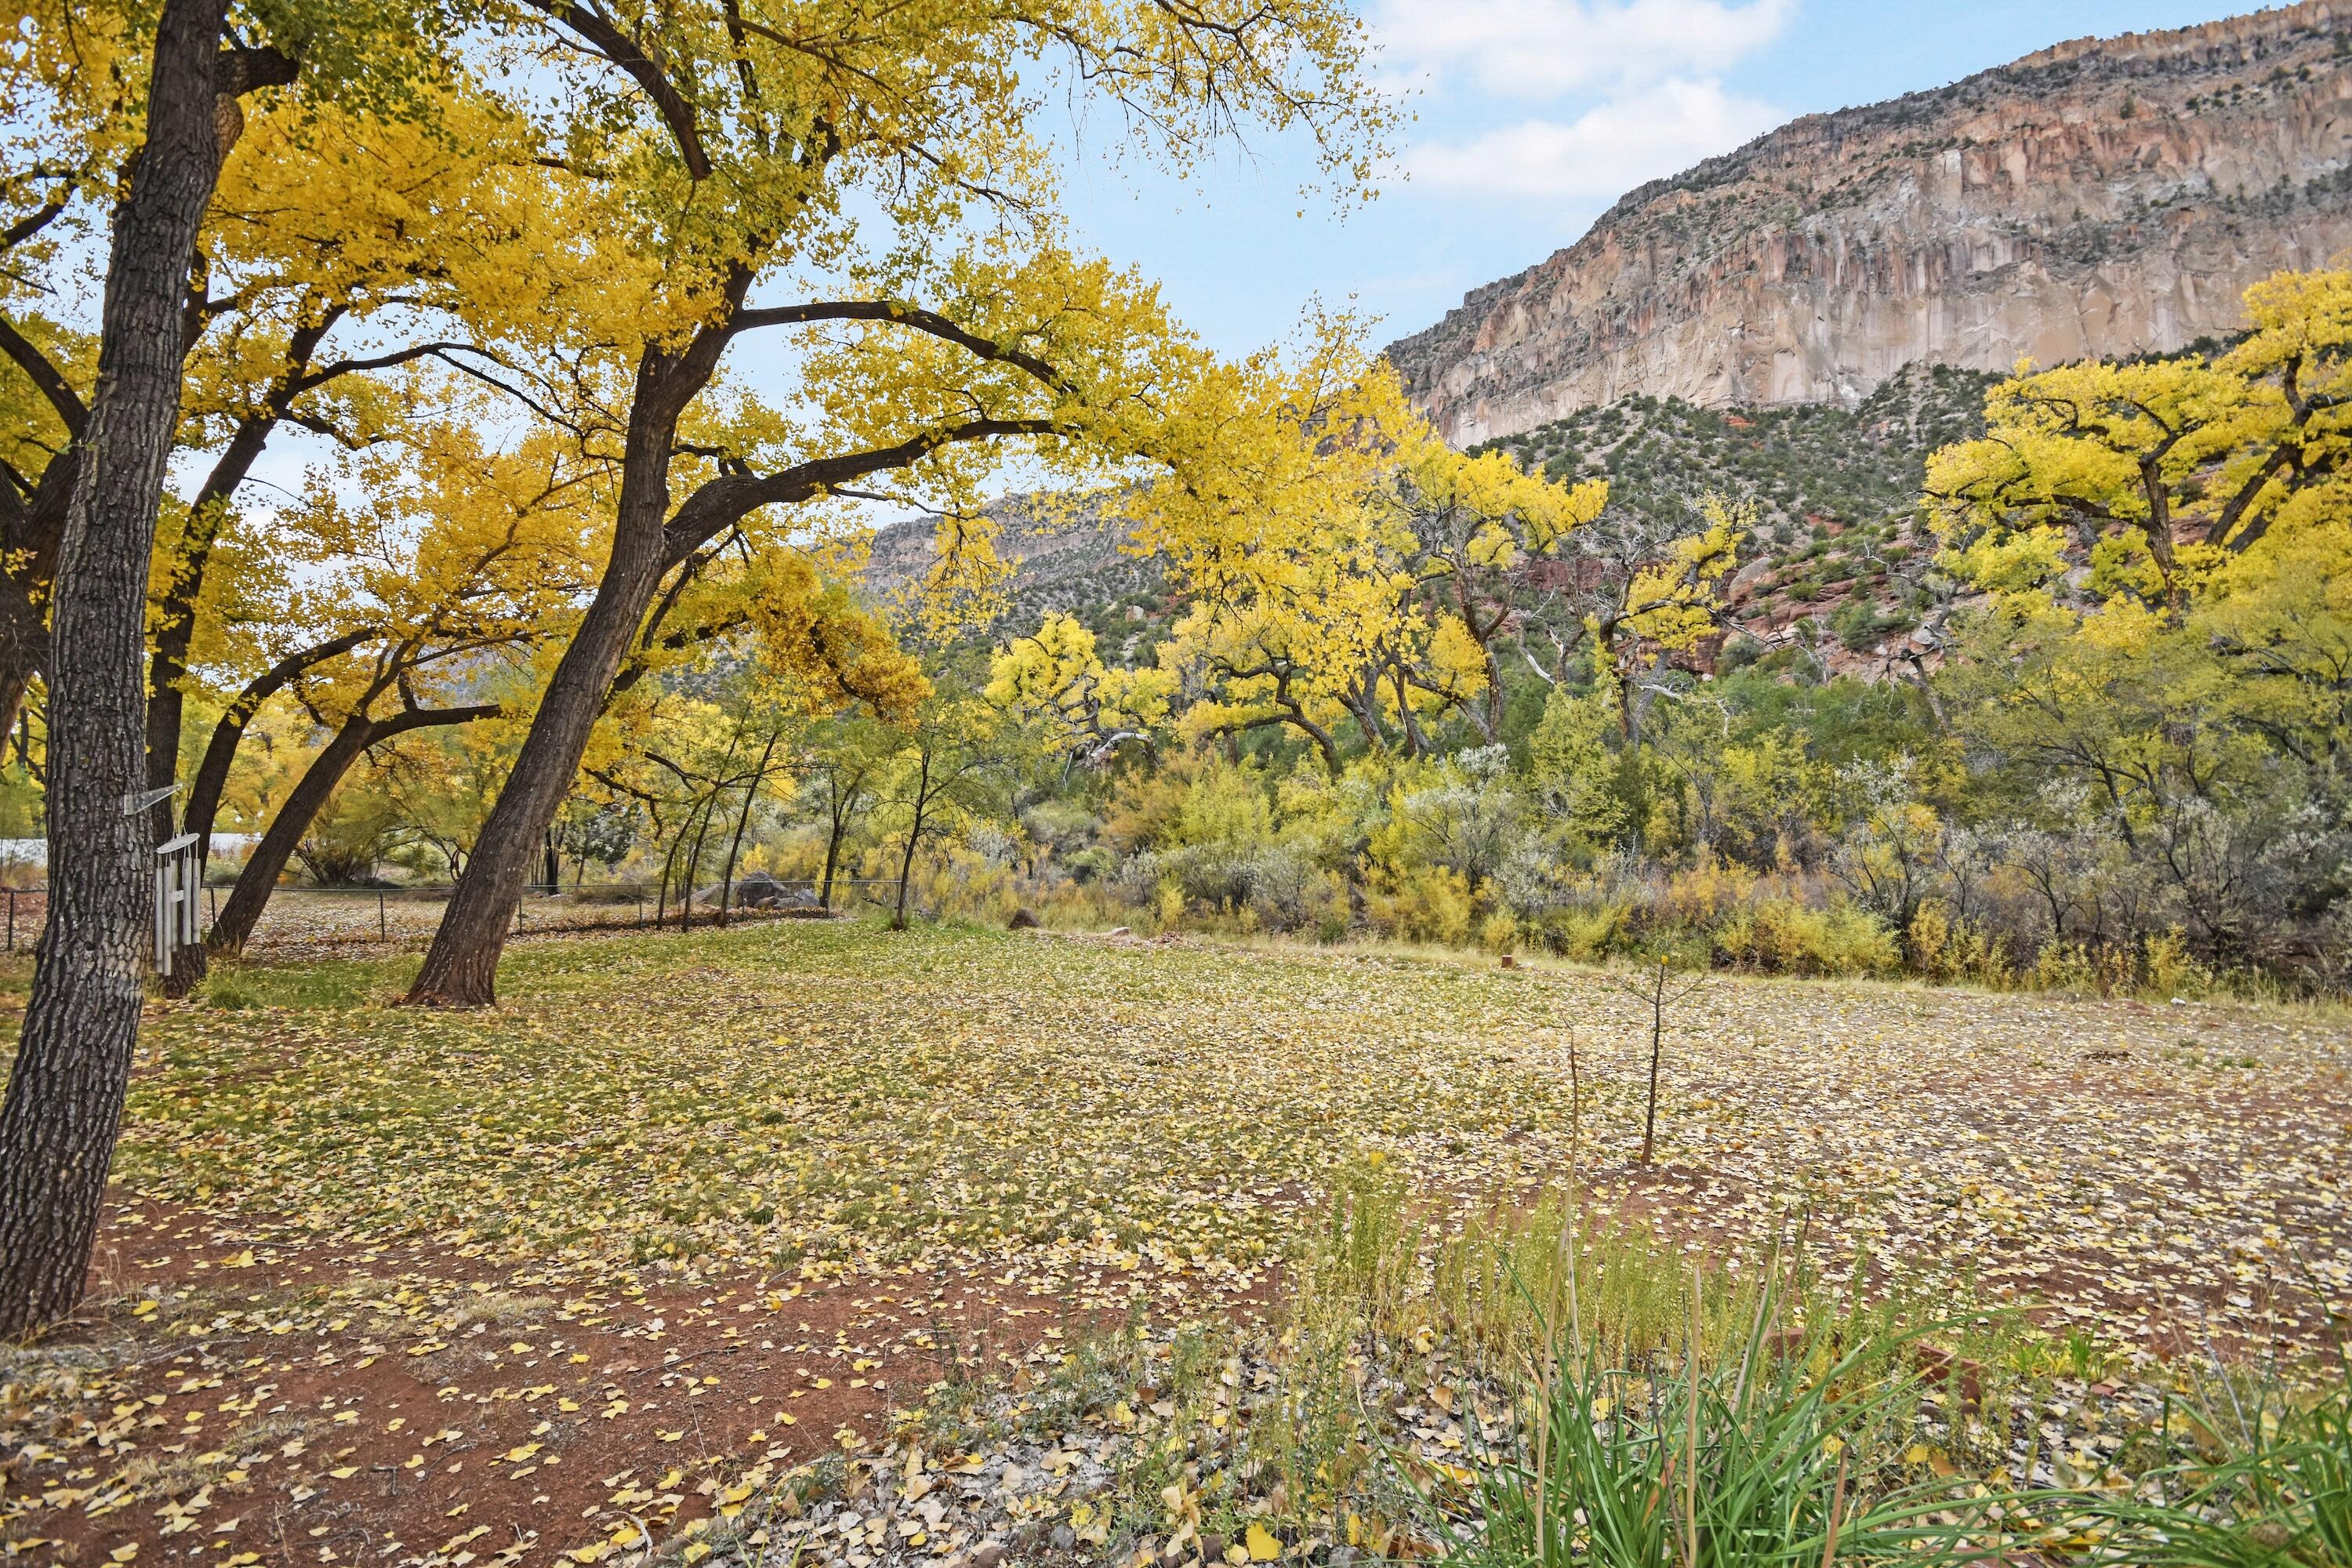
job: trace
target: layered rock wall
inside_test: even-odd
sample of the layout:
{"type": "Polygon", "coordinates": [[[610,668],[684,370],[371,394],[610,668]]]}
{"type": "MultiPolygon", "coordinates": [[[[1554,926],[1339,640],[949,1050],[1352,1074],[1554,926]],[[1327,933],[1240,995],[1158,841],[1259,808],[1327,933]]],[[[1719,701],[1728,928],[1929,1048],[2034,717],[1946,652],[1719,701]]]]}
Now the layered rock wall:
{"type": "Polygon", "coordinates": [[[1387,351],[1418,401],[1457,445],[1514,434],[1587,406],[1641,393],[1712,405],[1836,402],[1851,406],[1906,363],[1916,361],[1990,369],[2178,348],[2239,329],[2245,286],[2280,269],[2318,267],[2352,247],[2352,0],[2306,3],[2179,31],[2069,43],[1931,92],[1794,121],[1733,153],[1627,195],[1578,242],[1531,269],[1477,289],[1441,322],[1387,351]]]}

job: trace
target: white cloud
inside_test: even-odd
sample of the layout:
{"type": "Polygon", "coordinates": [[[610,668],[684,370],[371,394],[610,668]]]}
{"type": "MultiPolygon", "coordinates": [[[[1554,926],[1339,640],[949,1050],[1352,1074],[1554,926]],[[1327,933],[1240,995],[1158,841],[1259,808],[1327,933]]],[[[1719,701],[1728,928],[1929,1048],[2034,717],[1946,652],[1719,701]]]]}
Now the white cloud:
{"type": "Polygon", "coordinates": [[[1440,80],[1465,69],[1488,92],[1541,99],[1612,84],[1646,82],[1676,76],[1708,75],[1727,68],[1777,37],[1794,10],[1794,0],[1381,0],[1373,16],[1388,68],[1440,80]]]}
{"type": "Polygon", "coordinates": [[[1779,122],[1784,115],[1763,102],[1727,94],[1717,81],[1675,79],[1633,90],[1565,121],[1531,119],[1453,143],[1431,142],[1408,150],[1401,169],[1416,185],[1479,195],[1539,199],[1613,198],[1645,181],[1676,173],[1706,157],[1731,150],[1779,122]]]}

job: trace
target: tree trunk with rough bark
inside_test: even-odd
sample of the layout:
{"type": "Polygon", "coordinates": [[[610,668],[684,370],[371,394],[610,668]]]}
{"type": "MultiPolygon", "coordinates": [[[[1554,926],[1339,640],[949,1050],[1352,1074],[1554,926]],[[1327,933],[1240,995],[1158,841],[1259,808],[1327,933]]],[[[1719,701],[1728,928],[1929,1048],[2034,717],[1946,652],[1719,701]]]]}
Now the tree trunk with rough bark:
{"type": "Polygon", "coordinates": [[[678,416],[715,368],[719,343],[702,356],[693,349],[680,361],[649,351],[637,377],[611,556],[592,604],[553,672],[504,787],[488,817],[406,999],[415,1005],[475,1006],[495,1004],[497,968],[541,840],[573,784],[590,734],[667,566],[668,471],[678,416]]]}
{"type": "Polygon", "coordinates": [[[22,586],[0,571],[0,734],[14,726],[33,678],[46,668],[48,657],[48,631],[22,586]]]}
{"type": "Polygon", "coordinates": [[[152,858],[144,818],[123,808],[144,777],[144,613],[155,521],[182,397],[184,304],[195,240],[219,166],[215,99],[225,0],[165,0],[155,41],[143,147],[114,224],[103,307],[97,392],[58,560],[53,614],[48,795],[49,908],[14,1069],[0,1113],[0,1338],[15,1338],[71,1311],[87,1271],[124,1099],[142,1006],[152,858]]]}

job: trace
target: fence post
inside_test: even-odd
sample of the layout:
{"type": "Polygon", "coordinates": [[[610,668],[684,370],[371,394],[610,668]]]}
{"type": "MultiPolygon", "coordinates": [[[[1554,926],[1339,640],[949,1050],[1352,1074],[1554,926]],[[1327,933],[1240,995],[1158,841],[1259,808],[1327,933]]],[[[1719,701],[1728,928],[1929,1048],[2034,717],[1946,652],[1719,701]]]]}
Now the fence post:
{"type": "Polygon", "coordinates": [[[379,889],[379,942],[388,941],[388,925],[385,906],[385,893],[379,889]]]}
{"type": "Polygon", "coordinates": [[[218,915],[217,905],[217,887],[206,888],[208,910],[208,923],[216,926],[218,915]]]}
{"type": "Polygon", "coordinates": [[[7,894],[6,935],[7,951],[13,953],[15,950],[14,934],[16,910],[16,892],[12,888],[7,894]]]}

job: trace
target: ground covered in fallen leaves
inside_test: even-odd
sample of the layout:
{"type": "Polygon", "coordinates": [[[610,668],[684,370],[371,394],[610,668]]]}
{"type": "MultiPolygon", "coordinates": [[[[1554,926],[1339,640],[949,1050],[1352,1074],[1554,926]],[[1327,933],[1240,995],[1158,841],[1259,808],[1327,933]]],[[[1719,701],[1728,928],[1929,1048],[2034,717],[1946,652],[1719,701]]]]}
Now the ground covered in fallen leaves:
{"type": "Polygon", "coordinates": [[[1654,1163],[1638,1166],[1651,1020],[1603,974],[1406,955],[945,929],[904,934],[846,921],[518,943],[494,1014],[425,1013],[387,1005],[413,957],[244,968],[150,1016],[87,1321],[0,1363],[0,1551],[75,1563],[591,1563],[659,1542],[691,1563],[702,1531],[786,1476],[825,1521],[824,1555],[988,1558],[994,1539],[945,1499],[992,1497],[1001,1523],[1043,1495],[1080,1552],[1098,1462],[1073,1436],[1018,1458],[931,1441],[928,1469],[887,1445],[913,1408],[1021,1386],[1095,1329],[1250,1310],[1279,1289],[1285,1245],[1339,1171],[1377,1162],[1443,1209],[1512,1205],[1564,1184],[1708,1257],[1775,1237],[1866,1287],[1965,1279],[1981,1300],[2021,1301],[2098,1356],[2210,1346],[2294,1353],[2352,1305],[2352,1036],[2340,1015],[2221,1003],[2158,1006],[1856,984],[1714,980],[1667,1016],[1654,1163]],[[904,1505],[884,1520],[822,1502],[859,1468],[904,1505]]]}

